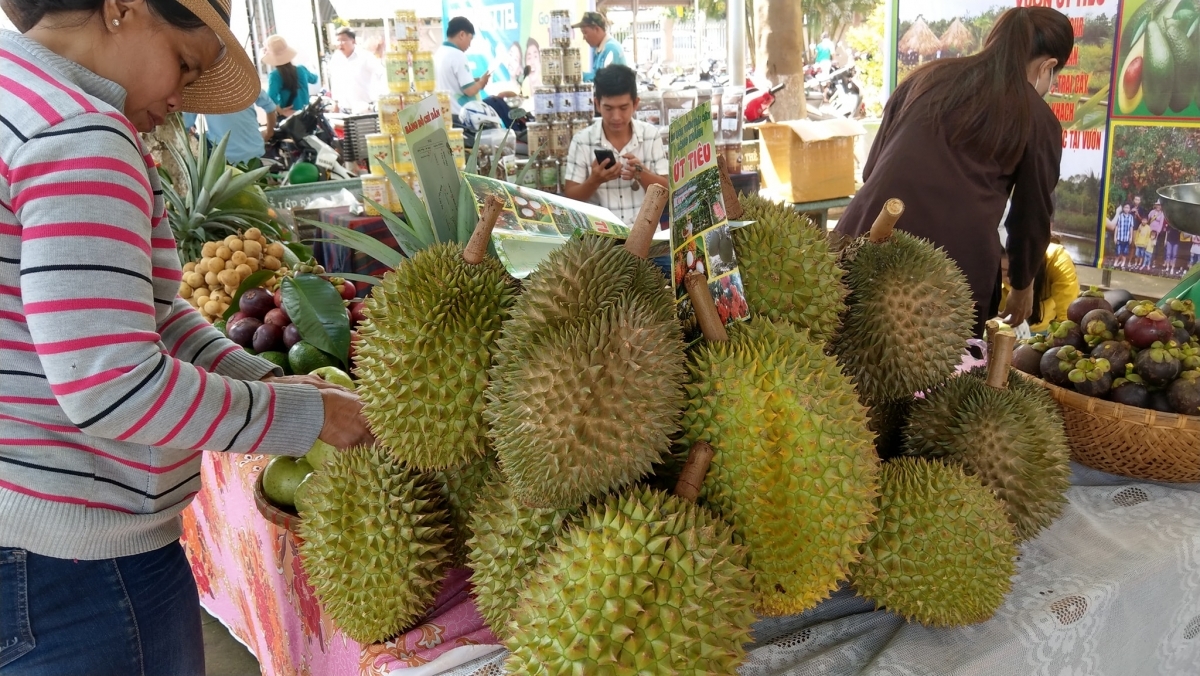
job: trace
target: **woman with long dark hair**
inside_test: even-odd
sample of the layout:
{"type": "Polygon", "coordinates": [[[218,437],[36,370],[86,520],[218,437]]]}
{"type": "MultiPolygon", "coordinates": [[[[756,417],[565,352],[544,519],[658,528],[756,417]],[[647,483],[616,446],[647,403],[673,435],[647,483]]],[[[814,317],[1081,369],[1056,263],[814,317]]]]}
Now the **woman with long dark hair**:
{"type": "Polygon", "coordinates": [[[272,35],[266,41],[264,55],[261,60],[266,65],[274,68],[269,77],[268,95],[276,105],[281,118],[292,116],[296,107],[303,107],[308,104],[309,98],[308,85],[318,83],[318,77],[302,65],[298,66],[292,63],[298,53],[279,35],[272,35]]]}
{"type": "Polygon", "coordinates": [[[918,68],[899,85],[887,104],[879,131],[863,171],[864,184],[837,225],[837,232],[852,237],[865,233],[888,198],[902,198],[907,208],[897,227],[941,246],[966,274],[976,304],[977,334],[999,308],[1002,246],[996,233],[1010,195],[1012,204],[1006,223],[1008,234],[1009,275],[1013,289],[1005,308],[1015,326],[1032,313],[1033,282],[1045,258],[1053,209],[1052,193],[1059,179],[1062,127],[1043,98],[1072,51],[1074,36],[1069,19],[1055,10],[1035,7],[1007,9],[997,20],[981,52],[973,56],[935,61],[918,68]]]}

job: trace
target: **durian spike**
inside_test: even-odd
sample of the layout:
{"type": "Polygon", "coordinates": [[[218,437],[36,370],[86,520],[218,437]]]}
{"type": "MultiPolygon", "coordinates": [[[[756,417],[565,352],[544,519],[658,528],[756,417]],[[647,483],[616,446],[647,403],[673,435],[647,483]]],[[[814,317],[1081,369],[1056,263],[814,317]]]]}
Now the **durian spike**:
{"type": "Polygon", "coordinates": [[[1006,389],[1009,377],[1009,369],[1016,340],[1015,334],[1008,331],[1001,331],[993,334],[993,344],[988,356],[987,375],[986,384],[995,389],[1002,390],[1006,389]]]}
{"type": "Polygon", "coordinates": [[[715,452],[712,446],[703,440],[698,440],[692,445],[683,469],[674,489],[674,494],[679,497],[690,502],[695,502],[698,498],[706,475],[715,452]]]}
{"type": "Polygon", "coordinates": [[[869,239],[872,243],[879,244],[887,241],[890,237],[897,221],[904,211],[904,205],[901,200],[893,198],[886,201],[879,215],[870,229],[869,239]]]}
{"type": "Polygon", "coordinates": [[[685,285],[697,320],[705,339],[711,342],[725,342],[729,340],[724,324],[720,319],[705,275],[698,272],[691,272],[685,278],[685,285]]]}
{"type": "Polygon", "coordinates": [[[648,257],[650,246],[659,222],[659,218],[668,196],[668,191],[666,187],[657,184],[653,184],[646,189],[646,194],[642,205],[635,219],[629,235],[625,243],[626,250],[637,258],[644,259],[648,257]]]}
{"type": "Polygon", "coordinates": [[[504,201],[495,195],[488,195],[473,233],[462,254],[464,261],[470,265],[477,265],[484,261],[492,231],[504,206],[504,201]]]}
{"type": "Polygon", "coordinates": [[[740,200],[730,178],[725,158],[723,154],[719,154],[717,158],[720,176],[720,182],[723,200],[727,216],[729,220],[741,220],[744,213],[740,200]]]}

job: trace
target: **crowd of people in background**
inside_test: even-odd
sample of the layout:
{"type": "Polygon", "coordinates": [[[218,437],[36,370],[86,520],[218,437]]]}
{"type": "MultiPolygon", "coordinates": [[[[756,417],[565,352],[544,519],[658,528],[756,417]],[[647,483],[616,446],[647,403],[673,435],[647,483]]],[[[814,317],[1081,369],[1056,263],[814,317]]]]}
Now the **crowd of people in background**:
{"type": "Polygon", "coordinates": [[[1163,210],[1161,202],[1157,199],[1149,209],[1144,207],[1142,197],[1135,195],[1131,201],[1123,203],[1106,223],[1106,228],[1112,237],[1111,255],[1107,257],[1110,267],[1125,271],[1180,276],[1200,262],[1200,236],[1194,236],[1171,226],[1163,210]]]}

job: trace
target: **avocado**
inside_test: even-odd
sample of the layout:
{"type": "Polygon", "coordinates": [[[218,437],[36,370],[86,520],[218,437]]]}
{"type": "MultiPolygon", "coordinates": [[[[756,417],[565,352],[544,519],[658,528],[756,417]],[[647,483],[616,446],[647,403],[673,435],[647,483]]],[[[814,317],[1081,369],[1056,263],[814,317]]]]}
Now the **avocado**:
{"type": "Polygon", "coordinates": [[[1166,30],[1165,34],[1174,63],[1175,71],[1169,104],[1170,111],[1181,112],[1191,104],[1196,82],[1200,75],[1200,71],[1196,47],[1186,34],[1190,23],[1186,24],[1176,19],[1164,20],[1166,30]]]}
{"type": "Polygon", "coordinates": [[[1124,25],[1124,30],[1122,31],[1119,54],[1128,54],[1133,45],[1144,33],[1148,24],[1153,18],[1155,14],[1167,4],[1169,0],[1148,0],[1130,15],[1124,25]]]}
{"type": "Polygon", "coordinates": [[[1175,76],[1174,63],[1169,42],[1162,21],[1152,20],[1147,25],[1145,34],[1143,83],[1144,101],[1148,111],[1153,115],[1160,116],[1166,112],[1171,102],[1175,76]]]}

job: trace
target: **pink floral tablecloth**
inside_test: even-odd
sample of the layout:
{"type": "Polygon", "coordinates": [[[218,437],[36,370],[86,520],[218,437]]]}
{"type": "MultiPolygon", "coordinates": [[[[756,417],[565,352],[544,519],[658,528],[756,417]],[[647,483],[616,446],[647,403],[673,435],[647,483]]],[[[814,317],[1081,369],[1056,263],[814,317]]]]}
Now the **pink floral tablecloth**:
{"type": "Polygon", "coordinates": [[[298,542],[295,535],[264,520],[255,506],[252,486],[270,456],[206,452],[202,465],[203,489],[183,515],[183,541],[199,588],[201,604],[256,655],[264,676],[374,675],[415,673],[438,658],[449,667],[461,662],[454,655],[464,655],[464,662],[497,642],[469,598],[469,570],[452,569],[424,623],[384,644],[361,645],[342,635],[322,613],[298,558],[298,542]]]}

